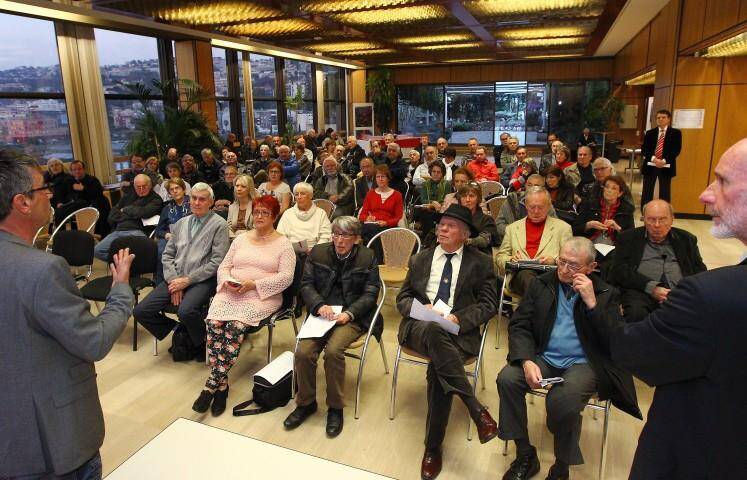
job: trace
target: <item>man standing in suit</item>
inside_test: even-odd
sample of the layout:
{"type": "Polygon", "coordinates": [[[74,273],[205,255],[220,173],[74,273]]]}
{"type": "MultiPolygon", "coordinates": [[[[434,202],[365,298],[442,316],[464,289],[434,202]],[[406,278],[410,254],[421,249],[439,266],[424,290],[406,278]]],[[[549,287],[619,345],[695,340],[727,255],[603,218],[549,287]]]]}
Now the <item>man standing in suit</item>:
{"type": "Polygon", "coordinates": [[[485,443],[498,435],[497,425],[486,409],[477,399],[464,371],[464,360],[479,355],[482,328],[497,311],[496,279],[492,268],[483,268],[490,263],[490,258],[473,247],[465,246],[465,241],[479,233],[472,223],[470,210],[460,205],[451,205],[442,215],[436,228],[438,246],[423,251],[411,258],[408,273],[397,299],[397,308],[403,316],[398,335],[400,344],[430,358],[427,371],[427,388],[428,408],[424,456],[421,465],[421,477],[426,480],[435,478],[441,472],[442,460],[441,445],[445,435],[453,395],[457,395],[464,402],[472,419],[476,423],[480,442],[485,443]],[[459,326],[458,334],[450,334],[438,323],[415,320],[409,316],[414,299],[431,309],[439,300],[451,307],[451,312],[444,318],[459,326]]]}
{"type": "MultiPolygon", "coordinates": [[[[747,310],[747,259],[738,265],[715,269],[684,278],[668,295],[665,303],[641,322],[625,325],[615,331],[611,338],[612,360],[656,389],[647,422],[642,431],[630,474],[630,480],[673,479],[706,479],[747,478],[747,450],[744,446],[744,433],[747,429],[747,322],[744,317],[747,310]]],[[[713,218],[712,234],[718,238],[735,237],[747,246],[747,139],[743,139],[725,151],[715,170],[715,179],[699,197],[713,218]]]]}
{"type": "Polygon", "coordinates": [[[646,131],[642,148],[643,162],[641,166],[643,178],[641,209],[653,198],[654,189],[657,179],[659,180],[659,198],[671,202],[671,180],[676,174],[676,161],[681,149],[682,140],[681,131],[670,126],[671,114],[668,110],[664,109],[656,113],[657,128],[646,131]]]}
{"type": "Polygon", "coordinates": [[[104,440],[104,420],[98,396],[94,364],[108,353],[126,325],[134,303],[134,296],[129,284],[129,273],[133,257],[126,249],[118,252],[111,267],[113,283],[105,308],[95,317],[91,315],[89,303],[81,297],[64,259],[33,248],[32,240],[37,230],[48,222],[50,190],[34,160],[14,157],[6,151],[0,151],[0,247],[0,288],[3,294],[0,304],[3,314],[0,318],[0,413],[0,478],[47,479],[101,479],[101,458],[98,451],[104,440]]]}

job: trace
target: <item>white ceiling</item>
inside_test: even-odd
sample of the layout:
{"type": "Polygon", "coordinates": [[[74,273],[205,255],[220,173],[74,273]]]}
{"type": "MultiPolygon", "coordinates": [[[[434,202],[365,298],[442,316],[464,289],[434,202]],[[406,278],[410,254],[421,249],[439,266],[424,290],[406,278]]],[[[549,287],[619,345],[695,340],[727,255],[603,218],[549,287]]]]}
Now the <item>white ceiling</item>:
{"type": "Polygon", "coordinates": [[[651,21],[662,8],[668,4],[670,0],[628,0],[605,37],[599,46],[594,56],[614,56],[639,32],[651,21]]]}

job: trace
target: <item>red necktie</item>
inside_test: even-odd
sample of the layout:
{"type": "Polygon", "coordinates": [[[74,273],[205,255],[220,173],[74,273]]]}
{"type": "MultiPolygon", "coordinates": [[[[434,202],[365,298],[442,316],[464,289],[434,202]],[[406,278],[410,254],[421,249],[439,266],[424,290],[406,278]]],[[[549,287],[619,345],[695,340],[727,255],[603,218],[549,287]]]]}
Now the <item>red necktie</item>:
{"type": "Polygon", "coordinates": [[[654,154],[656,158],[661,159],[663,154],[664,141],[665,135],[665,130],[661,130],[658,139],[656,147],[655,154],[654,154]]]}

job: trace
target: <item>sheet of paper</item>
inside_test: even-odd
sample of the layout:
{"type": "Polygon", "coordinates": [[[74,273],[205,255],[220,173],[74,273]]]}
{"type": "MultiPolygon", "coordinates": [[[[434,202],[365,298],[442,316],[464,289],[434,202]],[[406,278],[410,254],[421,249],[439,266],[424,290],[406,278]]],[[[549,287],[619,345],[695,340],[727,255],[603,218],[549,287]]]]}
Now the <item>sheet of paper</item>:
{"type": "MultiPolygon", "coordinates": [[[[305,322],[303,324],[297,336],[298,339],[311,338],[319,338],[323,336],[335,326],[336,322],[332,320],[328,320],[320,316],[309,315],[305,322]]],[[[332,310],[337,314],[342,313],[342,306],[331,306],[332,310]]]]}
{"type": "Polygon", "coordinates": [[[144,218],[143,217],[142,222],[144,226],[157,226],[160,218],[160,215],[155,215],[153,216],[148,218],[144,218]]]}
{"type": "Polygon", "coordinates": [[[548,377],[550,378],[545,378],[541,379],[539,383],[540,383],[541,387],[544,388],[550,385],[558,383],[561,383],[565,380],[561,377],[548,377]]]}
{"type": "Polygon", "coordinates": [[[283,376],[293,369],[293,365],[294,357],[293,353],[289,351],[285,351],[256,373],[256,375],[262,377],[273,385],[283,378],[283,376]]]}
{"type": "Polygon", "coordinates": [[[428,321],[437,323],[448,332],[457,335],[459,331],[459,325],[447,320],[436,311],[431,309],[426,308],[423,304],[416,299],[414,299],[411,307],[410,316],[411,318],[422,321],[428,321]]]}
{"type": "Polygon", "coordinates": [[[439,298],[435,304],[434,303],[433,309],[437,311],[445,316],[449,315],[451,312],[451,307],[440,299],[439,298]]]}
{"type": "Polygon", "coordinates": [[[598,252],[604,256],[606,256],[612,251],[616,248],[615,247],[614,245],[599,244],[595,244],[595,247],[598,252]]]}
{"type": "MultiPolygon", "coordinates": [[[[654,162],[650,161],[651,162],[647,162],[647,165],[651,166],[656,167],[656,165],[654,162]]],[[[663,165],[662,168],[671,168],[671,164],[666,163],[666,164],[663,165]]]]}

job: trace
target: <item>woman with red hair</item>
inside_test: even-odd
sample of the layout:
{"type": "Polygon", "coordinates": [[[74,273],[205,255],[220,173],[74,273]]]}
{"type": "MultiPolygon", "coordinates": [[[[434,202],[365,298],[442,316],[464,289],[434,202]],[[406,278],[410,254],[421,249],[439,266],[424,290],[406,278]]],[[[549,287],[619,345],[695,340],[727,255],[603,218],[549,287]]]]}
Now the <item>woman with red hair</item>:
{"type": "Polygon", "coordinates": [[[275,312],[282,304],[282,292],[292,284],[296,260],[293,247],[288,239],[275,231],[273,224],[279,213],[280,207],[278,200],[270,196],[262,196],[254,201],[252,215],[254,228],[236,237],[218,270],[216,294],[211,304],[207,318],[207,353],[211,371],[204,389],[194,403],[193,410],[203,414],[212,405],[211,411],[214,417],[222,414],[225,409],[228,392],[228,372],[237,360],[242,341],[249,329],[258,325],[260,321],[275,312]]]}

